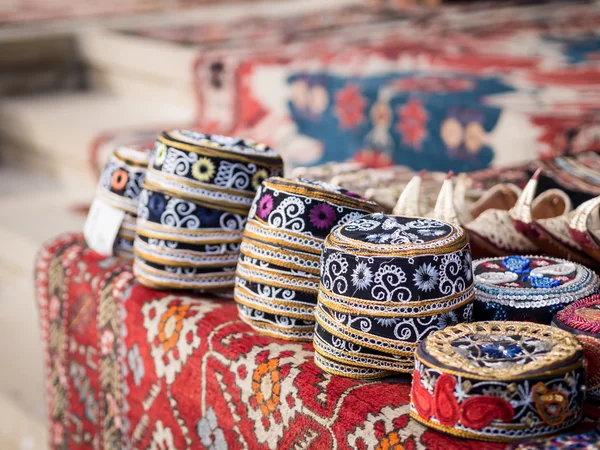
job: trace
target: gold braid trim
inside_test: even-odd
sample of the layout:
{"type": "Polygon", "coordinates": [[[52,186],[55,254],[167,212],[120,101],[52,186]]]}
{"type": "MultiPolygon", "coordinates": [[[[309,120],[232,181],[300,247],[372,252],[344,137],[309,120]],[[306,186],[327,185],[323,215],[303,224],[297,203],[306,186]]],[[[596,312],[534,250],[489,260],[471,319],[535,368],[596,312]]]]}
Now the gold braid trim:
{"type": "MultiPolygon", "coordinates": [[[[152,249],[154,252],[161,253],[178,254],[184,256],[193,256],[202,257],[213,258],[221,256],[224,257],[235,257],[239,255],[239,251],[230,251],[214,253],[207,252],[203,252],[196,250],[181,249],[160,247],[155,247],[152,249]]],[[[141,241],[138,237],[137,241],[140,242],[140,245],[149,247],[153,245],[143,241],[141,241]]]]}
{"type": "Polygon", "coordinates": [[[229,244],[240,243],[242,239],[242,235],[240,231],[231,231],[215,229],[208,229],[190,230],[182,228],[176,228],[154,223],[149,221],[140,219],[137,224],[136,233],[140,236],[168,241],[200,245],[229,244]]]}
{"type": "Polygon", "coordinates": [[[369,348],[384,353],[388,353],[396,355],[412,357],[416,348],[418,343],[405,342],[397,340],[393,340],[374,335],[370,335],[345,326],[335,322],[335,320],[320,308],[320,304],[316,304],[315,315],[316,322],[328,332],[337,337],[354,343],[361,346],[369,348]],[[377,345],[362,341],[352,336],[352,334],[390,344],[388,348],[381,347],[377,345]],[[394,348],[399,344],[409,347],[415,348],[410,351],[399,350],[394,348]],[[325,322],[328,315],[331,322],[334,322],[337,329],[325,322]]]}
{"type": "Polygon", "coordinates": [[[404,246],[397,244],[373,244],[344,237],[339,236],[341,228],[335,229],[335,231],[328,235],[325,241],[325,248],[339,251],[348,254],[356,256],[375,257],[389,256],[403,258],[407,258],[426,255],[443,255],[454,252],[463,251],[469,248],[469,243],[468,236],[463,233],[457,234],[456,238],[450,241],[444,246],[421,248],[414,244],[408,244],[404,246]]]}
{"type": "MultiPolygon", "coordinates": [[[[236,275],[245,280],[256,283],[300,291],[312,294],[317,295],[318,287],[314,289],[285,283],[286,279],[292,282],[296,280],[301,276],[297,274],[290,275],[280,271],[254,266],[240,260],[238,263],[237,267],[263,274],[265,274],[266,279],[270,275],[280,278],[280,280],[261,279],[250,275],[246,275],[242,274],[238,271],[236,271],[236,275]]],[[[304,278],[318,286],[318,277],[316,278],[304,278]]]]}
{"type": "Polygon", "coordinates": [[[410,373],[415,369],[412,367],[408,367],[399,365],[397,368],[384,368],[380,365],[375,362],[371,363],[359,364],[352,361],[341,358],[327,352],[315,345],[314,347],[315,353],[320,355],[321,357],[337,364],[358,368],[372,369],[379,370],[383,372],[387,372],[387,375],[391,375],[395,373],[410,373]]]}
{"type": "MultiPolygon", "coordinates": [[[[252,299],[263,299],[263,297],[257,295],[245,287],[238,284],[237,283],[234,292],[234,299],[236,302],[257,310],[272,314],[283,316],[287,316],[303,320],[314,320],[314,315],[312,312],[306,314],[289,311],[282,311],[275,309],[271,309],[263,303],[258,302],[256,303],[252,303],[240,297],[239,293],[241,292],[252,299]]],[[[306,309],[314,309],[314,305],[312,305],[300,302],[287,301],[273,298],[266,298],[267,302],[286,307],[290,307],[299,306],[306,309]]]]}
{"type": "Polygon", "coordinates": [[[213,272],[190,275],[186,274],[178,274],[167,272],[163,270],[157,269],[146,264],[142,261],[136,258],[135,264],[138,268],[146,272],[157,276],[180,280],[181,281],[189,281],[193,282],[213,278],[229,278],[233,279],[236,273],[232,272],[213,272]]]}
{"type": "Polygon", "coordinates": [[[153,222],[143,219],[138,219],[137,223],[138,227],[141,223],[145,229],[151,229],[158,232],[160,231],[172,233],[176,233],[181,232],[186,234],[202,236],[213,235],[219,236],[229,234],[233,237],[237,237],[241,241],[242,231],[244,230],[229,230],[218,228],[211,228],[191,229],[174,227],[153,222]]]}
{"type": "Polygon", "coordinates": [[[295,195],[307,197],[315,200],[328,202],[334,205],[357,210],[367,213],[371,212],[374,213],[382,210],[379,205],[369,200],[356,198],[340,193],[334,191],[330,191],[316,185],[306,184],[296,180],[289,180],[278,177],[272,177],[263,182],[264,187],[272,190],[295,195]]]}
{"type": "Polygon", "coordinates": [[[118,237],[126,239],[132,241],[134,240],[136,236],[135,232],[134,232],[121,228],[118,233],[117,235],[118,237]]]}
{"type": "Polygon", "coordinates": [[[406,371],[412,372],[414,369],[414,358],[408,358],[404,361],[388,357],[366,354],[356,354],[335,348],[327,343],[315,333],[314,343],[315,351],[316,351],[330,359],[352,366],[378,369],[383,370],[407,372],[406,371]],[[352,361],[351,358],[347,359],[343,359],[338,356],[328,352],[327,348],[332,349],[336,352],[348,357],[355,356],[359,356],[366,359],[370,359],[372,362],[363,364],[352,361]],[[379,361],[393,364],[398,367],[395,369],[381,367],[378,363],[379,361]],[[319,348],[320,346],[324,348],[319,348]]]}
{"type": "Polygon", "coordinates": [[[255,192],[219,186],[214,184],[203,182],[185,177],[163,172],[154,168],[150,168],[148,172],[171,181],[175,181],[184,185],[191,187],[220,192],[234,196],[242,196],[252,200],[255,196],[255,192]]]}
{"type": "Polygon", "coordinates": [[[231,160],[240,161],[266,168],[282,168],[283,164],[279,156],[256,155],[255,158],[229,150],[219,144],[213,143],[208,140],[201,145],[180,142],[169,136],[160,135],[157,139],[160,142],[175,149],[195,153],[204,156],[213,157],[226,160],[231,160]]]}
{"type": "MultiPolygon", "coordinates": [[[[488,442],[509,443],[520,441],[522,441],[526,438],[541,438],[557,434],[557,431],[543,434],[537,434],[533,436],[506,437],[502,436],[491,436],[481,433],[469,432],[464,430],[460,430],[453,427],[448,427],[432,421],[420,417],[418,413],[411,408],[409,412],[410,416],[422,424],[445,433],[467,439],[475,439],[488,442]]],[[[523,427],[524,430],[527,427],[523,427]]]]}
{"type": "MultiPolygon", "coordinates": [[[[425,342],[425,351],[438,361],[440,365],[461,368],[456,370],[440,369],[445,372],[467,377],[484,380],[518,380],[532,378],[531,372],[536,371],[535,377],[556,375],[580,367],[583,363],[581,358],[567,367],[560,365],[570,360],[583,351],[581,345],[575,336],[559,328],[525,322],[483,322],[463,323],[430,333],[425,342]],[[456,353],[453,347],[453,341],[474,334],[507,335],[514,335],[552,342],[552,350],[546,354],[528,363],[503,369],[483,367],[476,365],[470,360],[456,353]]],[[[416,357],[427,367],[440,367],[430,362],[425,362],[418,351],[416,357]]]]}
{"type": "Polygon", "coordinates": [[[195,197],[171,190],[147,179],[145,179],[142,187],[147,190],[180,199],[208,208],[226,212],[238,214],[243,216],[247,215],[250,208],[250,205],[243,205],[232,203],[228,205],[224,205],[225,202],[221,200],[208,200],[204,198],[195,197]]]}
{"type": "Polygon", "coordinates": [[[304,336],[308,330],[306,331],[299,331],[295,332],[295,330],[290,328],[282,328],[270,325],[263,322],[253,320],[239,313],[240,320],[254,328],[257,331],[263,334],[274,338],[287,340],[290,341],[298,341],[311,342],[313,337],[304,336]]]}
{"type": "Polygon", "coordinates": [[[279,254],[286,255],[309,261],[316,263],[320,263],[320,257],[304,253],[298,252],[284,248],[280,248],[268,245],[252,240],[243,240],[240,252],[248,257],[260,260],[285,268],[293,269],[319,276],[320,272],[320,267],[315,268],[303,266],[294,262],[282,260],[277,258],[261,254],[246,246],[253,246],[266,251],[270,251],[279,254]]]}
{"type": "Polygon", "coordinates": [[[149,288],[158,290],[167,289],[193,290],[212,291],[230,290],[233,286],[233,281],[224,283],[213,284],[207,285],[203,285],[199,282],[197,286],[189,286],[191,285],[167,281],[158,281],[148,278],[137,270],[134,263],[134,270],[135,278],[143,285],[149,288]]]}
{"type": "Polygon", "coordinates": [[[242,235],[257,241],[278,246],[286,246],[291,249],[298,250],[320,256],[322,252],[323,240],[280,228],[276,228],[266,224],[262,220],[258,218],[251,219],[249,218],[245,229],[242,235]],[[311,241],[315,244],[313,246],[300,244],[275,237],[268,236],[250,231],[249,227],[255,227],[269,233],[277,233],[305,241],[311,241]]]}
{"type": "MultiPolygon", "coordinates": [[[[497,377],[483,376],[473,373],[450,369],[445,366],[434,364],[429,361],[424,359],[420,351],[415,352],[415,358],[422,363],[425,367],[432,368],[451,375],[486,381],[492,380],[513,381],[528,379],[532,378],[531,373],[523,375],[511,377],[506,379],[497,377]]],[[[535,377],[553,376],[577,369],[583,364],[583,360],[578,360],[578,361],[568,366],[553,370],[544,371],[540,372],[536,372],[535,377]]]]}
{"type": "Polygon", "coordinates": [[[319,287],[319,300],[329,308],[344,313],[356,314],[356,310],[349,306],[341,305],[334,300],[338,299],[350,303],[354,303],[358,305],[367,306],[371,305],[376,306],[388,305],[395,308],[406,307],[414,307],[427,306],[433,304],[442,305],[466,294],[471,290],[471,295],[467,296],[463,301],[458,304],[451,307],[440,309],[436,309],[430,312],[416,313],[406,313],[360,310],[359,314],[368,316],[371,315],[379,317],[423,317],[435,315],[454,310],[474,300],[475,292],[471,286],[460,292],[451,296],[422,301],[408,302],[390,302],[372,301],[354,298],[335,294],[326,288],[321,283],[319,287]]]}
{"type": "Polygon", "coordinates": [[[134,249],[135,254],[143,259],[154,263],[177,267],[201,268],[212,267],[235,267],[238,262],[222,261],[217,261],[213,260],[207,263],[195,263],[187,261],[181,261],[161,258],[155,255],[148,253],[141,249],[137,245],[134,249]]]}
{"type": "Polygon", "coordinates": [[[153,238],[162,240],[195,245],[207,245],[230,244],[240,243],[242,238],[233,236],[229,237],[206,239],[199,240],[196,238],[181,237],[166,233],[156,232],[149,231],[138,227],[136,231],[137,235],[149,238],[153,238]]]}
{"type": "Polygon", "coordinates": [[[137,201],[133,200],[117,194],[107,189],[101,187],[96,188],[96,198],[102,201],[106,204],[120,210],[132,215],[137,215],[137,201]]]}
{"type": "Polygon", "coordinates": [[[142,152],[132,148],[127,149],[140,153],[140,158],[136,159],[129,157],[125,156],[121,153],[122,149],[121,146],[115,150],[111,156],[118,160],[122,163],[131,168],[136,169],[140,172],[148,168],[149,164],[149,153],[142,152]]]}
{"type": "Polygon", "coordinates": [[[390,376],[395,373],[391,372],[383,371],[379,373],[374,373],[361,375],[350,372],[345,372],[341,370],[345,364],[341,364],[334,361],[329,361],[329,363],[335,366],[338,366],[339,370],[328,366],[327,366],[325,362],[331,359],[323,356],[319,353],[315,352],[314,359],[315,365],[320,368],[327,373],[348,378],[368,380],[374,379],[378,379],[390,376]]]}

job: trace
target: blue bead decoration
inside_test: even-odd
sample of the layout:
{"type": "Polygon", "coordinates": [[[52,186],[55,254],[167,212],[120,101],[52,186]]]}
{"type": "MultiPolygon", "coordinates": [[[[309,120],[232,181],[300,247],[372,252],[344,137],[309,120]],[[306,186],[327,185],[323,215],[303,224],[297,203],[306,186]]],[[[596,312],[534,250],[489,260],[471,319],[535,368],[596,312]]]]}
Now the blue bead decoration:
{"type": "Polygon", "coordinates": [[[555,313],[570,303],[593,294],[599,290],[600,280],[592,270],[569,261],[550,257],[545,257],[515,255],[511,256],[476,260],[473,264],[476,299],[475,320],[518,321],[527,321],[550,324],[555,313]],[[486,274],[504,274],[495,278],[486,274]],[[498,280],[510,280],[514,282],[498,283],[498,280]]]}
{"type": "Polygon", "coordinates": [[[535,288],[551,288],[559,286],[561,282],[553,278],[542,276],[539,277],[529,277],[530,279],[531,286],[535,288]]]}
{"type": "Polygon", "coordinates": [[[507,313],[503,305],[498,304],[500,303],[492,302],[488,302],[485,306],[486,310],[494,310],[492,320],[499,321],[503,321],[507,320],[507,313]]]}
{"type": "Polygon", "coordinates": [[[529,267],[530,263],[530,259],[522,256],[518,256],[508,256],[503,259],[503,263],[506,268],[512,272],[519,274],[529,273],[530,269],[529,267]]]}
{"type": "Polygon", "coordinates": [[[549,310],[553,313],[555,313],[563,309],[568,305],[560,302],[559,304],[557,304],[550,306],[549,310]]]}
{"type": "Polygon", "coordinates": [[[481,350],[486,356],[491,358],[498,359],[513,358],[522,354],[523,350],[519,345],[512,343],[500,343],[496,344],[490,344],[482,346],[481,350]]]}

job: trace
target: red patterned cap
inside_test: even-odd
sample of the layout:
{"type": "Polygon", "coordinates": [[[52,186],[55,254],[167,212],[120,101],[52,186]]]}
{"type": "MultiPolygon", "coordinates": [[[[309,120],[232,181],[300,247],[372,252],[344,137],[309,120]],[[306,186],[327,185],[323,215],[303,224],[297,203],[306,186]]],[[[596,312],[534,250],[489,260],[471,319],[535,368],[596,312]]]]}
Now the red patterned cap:
{"type": "Polygon", "coordinates": [[[600,295],[594,295],[582,299],[575,302],[558,312],[555,318],[555,322],[559,322],[578,331],[585,332],[591,334],[600,334],[600,295]]]}

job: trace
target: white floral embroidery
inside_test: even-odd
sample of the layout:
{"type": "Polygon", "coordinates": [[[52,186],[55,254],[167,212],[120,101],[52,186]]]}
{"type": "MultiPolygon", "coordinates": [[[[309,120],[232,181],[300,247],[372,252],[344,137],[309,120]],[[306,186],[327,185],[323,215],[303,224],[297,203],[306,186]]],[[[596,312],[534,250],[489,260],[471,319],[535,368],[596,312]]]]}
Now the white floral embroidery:
{"type": "Polygon", "coordinates": [[[360,262],[353,271],[351,280],[354,287],[361,290],[366,289],[372,284],[373,274],[371,270],[368,265],[364,262],[360,262]]]}
{"type": "Polygon", "coordinates": [[[429,263],[425,263],[418,268],[415,272],[413,276],[413,280],[417,288],[425,292],[428,292],[432,290],[436,287],[439,280],[439,272],[433,265],[429,263]]]}
{"type": "Polygon", "coordinates": [[[400,318],[381,317],[376,319],[377,324],[386,327],[394,326],[399,320],[400,322],[400,318]]]}
{"type": "Polygon", "coordinates": [[[428,236],[435,237],[443,235],[447,233],[443,230],[437,229],[421,229],[417,230],[417,233],[423,236],[428,236]]]}
{"type": "Polygon", "coordinates": [[[367,235],[366,239],[370,242],[379,244],[388,242],[391,239],[392,235],[387,233],[377,233],[379,234],[375,234],[367,235]]]}
{"type": "Polygon", "coordinates": [[[471,280],[473,275],[472,262],[472,256],[470,252],[466,252],[465,254],[463,270],[464,270],[465,280],[470,281],[471,280]]]}
{"type": "Polygon", "coordinates": [[[379,214],[373,214],[368,218],[364,218],[352,221],[345,227],[346,231],[354,232],[355,231],[370,231],[374,229],[379,226],[380,222],[374,219],[379,214]]]}

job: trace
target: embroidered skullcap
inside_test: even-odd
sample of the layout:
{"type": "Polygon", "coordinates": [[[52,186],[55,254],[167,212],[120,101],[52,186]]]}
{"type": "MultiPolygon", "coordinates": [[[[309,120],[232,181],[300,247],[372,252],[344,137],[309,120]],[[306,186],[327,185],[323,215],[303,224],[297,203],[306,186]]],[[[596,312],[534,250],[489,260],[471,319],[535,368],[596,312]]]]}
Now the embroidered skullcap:
{"type": "Polygon", "coordinates": [[[114,255],[133,258],[133,245],[135,237],[135,225],[139,198],[150,157],[150,150],[140,147],[118,147],[110,156],[101,173],[95,197],[110,206],[125,212],[125,216],[117,236],[113,249],[114,255]]]}
{"type": "Polygon", "coordinates": [[[527,322],[501,322],[491,321],[456,325],[431,333],[419,346],[416,352],[409,414],[422,424],[458,437],[500,442],[509,442],[552,434],[573,426],[581,419],[584,390],[583,350],[578,340],[571,334],[555,327],[527,322]]]}
{"type": "Polygon", "coordinates": [[[552,325],[560,328],[575,334],[583,346],[587,363],[587,377],[586,381],[587,395],[589,398],[600,399],[600,295],[594,295],[577,301],[571,304],[556,314],[552,321],[552,325]]]}
{"type": "Polygon", "coordinates": [[[589,296],[597,291],[599,282],[595,273],[584,266],[565,260],[543,256],[510,256],[502,258],[477,259],[473,264],[476,296],[474,307],[474,320],[506,320],[529,321],[549,325],[555,313],[576,300],[589,296]]]}
{"type": "Polygon", "coordinates": [[[283,163],[278,154],[268,146],[248,140],[217,135],[209,135],[185,130],[164,132],[158,137],[140,197],[136,230],[134,273],[141,283],[154,288],[187,289],[214,291],[233,288],[236,268],[243,231],[256,189],[265,178],[283,173],[283,163]]]}
{"type": "Polygon", "coordinates": [[[152,185],[157,184],[165,191],[209,207],[247,214],[257,189],[263,180],[269,177],[283,175],[283,163],[279,155],[268,146],[248,140],[217,135],[210,135],[189,131],[170,131],[159,135],[156,146],[156,154],[149,172],[147,182],[152,185]]]}
{"type": "Polygon", "coordinates": [[[399,372],[411,372],[414,366],[414,351],[420,341],[431,332],[455,323],[471,320],[473,293],[470,249],[467,236],[461,228],[442,221],[412,217],[374,214],[338,227],[326,239],[323,253],[319,294],[315,315],[317,323],[314,340],[316,364],[327,372],[357,378],[375,378],[399,372]]]}
{"type": "Polygon", "coordinates": [[[516,230],[522,235],[535,244],[542,252],[590,267],[597,265],[594,259],[589,257],[584,250],[570,234],[569,227],[571,220],[578,216],[581,210],[572,210],[572,201],[566,192],[555,188],[546,190],[536,197],[538,190],[538,180],[542,170],[541,168],[536,171],[523,190],[517,201],[508,213],[516,230]],[[543,208],[546,214],[538,214],[543,208]]]}
{"type": "Polygon", "coordinates": [[[324,239],[334,227],[379,210],[380,206],[342,188],[314,180],[291,180],[279,178],[270,178],[264,182],[258,191],[249,214],[241,245],[241,253],[236,272],[236,285],[234,293],[241,319],[260,332],[277,337],[293,340],[312,340],[314,329],[314,312],[319,284],[320,262],[324,239]]]}

